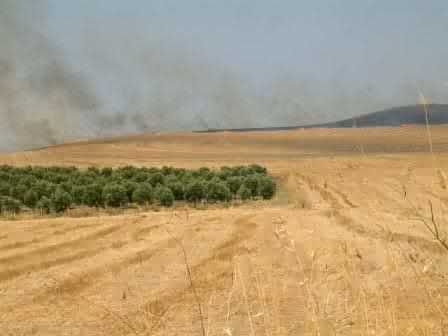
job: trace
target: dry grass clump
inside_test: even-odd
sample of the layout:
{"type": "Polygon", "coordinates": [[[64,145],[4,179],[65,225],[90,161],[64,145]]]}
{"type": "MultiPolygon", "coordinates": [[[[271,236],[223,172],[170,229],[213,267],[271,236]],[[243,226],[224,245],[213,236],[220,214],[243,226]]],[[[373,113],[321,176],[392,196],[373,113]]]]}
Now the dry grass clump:
{"type": "Polygon", "coordinates": [[[438,176],[439,180],[439,184],[440,186],[443,190],[447,190],[448,186],[447,180],[448,181],[446,173],[440,168],[438,168],[437,171],[438,176]]]}
{"type": "MultiPolygon", "coordinates": [[[[433,167],[436,171],[437,176],[439,180],[439,184],[442,189],[445,190],[447,189],[447,178],[445,172],[439,167],[436,168],[436,158],[434,154],[433,147],[433,142],[430,124],[430,119],[429,112],[427,107],[428,103],[424,95],[421,92],[419,99],[424,111],[425,115],[425,120],[429,150],[432,159],[433,167]]],[[[448,252],[448,245],[447,241],[446,234],[443,230],[441,222],[437,220],[434,211],[433,201],[429,200],[428,202],[431,216],[429,221],[422,216],[420,216],[422,222],[437,242],[438,241],[448,252]]]]}

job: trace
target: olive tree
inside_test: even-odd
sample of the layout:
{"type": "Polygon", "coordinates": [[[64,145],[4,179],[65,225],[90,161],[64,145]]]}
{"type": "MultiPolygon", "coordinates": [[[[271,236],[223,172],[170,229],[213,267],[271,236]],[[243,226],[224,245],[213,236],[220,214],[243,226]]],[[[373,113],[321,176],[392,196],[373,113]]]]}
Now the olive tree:
{"type": "Polygon", "coordinates": [[[162,206],[169,207],[171,207],[174,203],[174,196],[172,192],[169,188],[162,186],[160,186],[160,187],[156,189],[156,196],[162,206]]]}
{"type": "Polygon", "coordinates": [[[217,201],[227,202],[231,200],[232,196],[230,191],[226,184],[218,180],[211,180],[207,185],[207,190],[206,195],[207,201],[212,202],[219,202],[217,201]]]}
{"type": "Polygon", "coordinates": [[[103,201],[104,199],[104,204],[108,207],[119,207],[126,206],[128,202],[128,197],[126,191],[126,190],[122,185],[118,184],[109,184],[104,187],[102,195],[103,201]]]}
{"type": "Polygon", "coordinates": [[[51,199],[51,207],[54,212],[58,213],[63,212],[69,208],[73,201],[71,195],[60,187],[58,187],[53,195],[51,199]]]}
{"type": "Polygon", "coordinates": [[[259,195],[263,197],[263,199],[272,199],[276,191],[276,184],[272,178],[267,176],[263,176],[259,178],[258,188],[260,189],[258,191],[259,195]]]}
{"type": "Polygon", "coordinates": [[[31,189],[27,191],[24,196],[24,203],[27,207],[32,208],[34,208],[39,200],[39,196],[37,192],[33,189],[31,189]]]}
{"type": "Polygon", "coordinates": [[[187,201],[195,203],[195,204],[205,198],[205,183],[200,180],[194,180],[187,185],[185,189],[185,198],[187,201]]]}
{"type": "Polygon", "coordinates": [[[137,186],[132,195],[132,201],[138,204],[142,205],[151,203],[153,198],[153,189],[150,183],[142,183],[137,186]]]}

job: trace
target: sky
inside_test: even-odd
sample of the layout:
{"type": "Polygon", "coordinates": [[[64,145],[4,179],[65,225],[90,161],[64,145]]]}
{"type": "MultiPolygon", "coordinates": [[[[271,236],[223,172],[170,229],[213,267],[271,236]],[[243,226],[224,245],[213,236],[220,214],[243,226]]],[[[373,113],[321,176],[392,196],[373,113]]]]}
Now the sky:
{"type": "MultiPolygon", "coordinates": [[[[293,72],[321,80],[346,79],[355,85],[386,80],[396,82],[403,80],[427,80],[442,81],[446,79],[448,47],[444,42],[448,28],[448,2],[441,0],[422,1],[412,0],[329,0],[311,1],[289,0],[260,0],[256,1],[240,0],[194,0],[190,1],[172,0],[136,0],[130,1],[108,0],[81,0],[75,1],[51,0],[49,16],[52,31],[68,45],[78,38],[86,23],[105,27],[116,26],[133,27],[149,37],[168,39],[167,43],[187,49],[200,57],[229,66],[256,80],[266,80],[280,72],[293,72]]],[[[133,38],[131,33],[127,38],[133,38]]]]}
{"type": "MultiPolygon", "coordinates": [[[[46,123],[49,129],[68,128],[62,132],[54,132],[53,142],[68,138],[157,129],[194,129],[212,127],[251,127],[314,123],[335,120],[391,107],[417,103],[419,90],[433,103],[448,103],[448,46],[445,41],[448,30],[448,2],[443,0],[326,0],[312,1],[290,0],[187,0],[35,0],[32,4],[27,0],[0,0],[0,15],[9,18],[14,7],[12,24],[0,22],[0,29],[15,25],[13,39],[4,33],[2,38],[25,46],[13,71],[25,74],[13,87],[30,88],[30,84],[47,79],[54,70],[52,64],[56,61],[63,84],[53,85],[43,93],[32,85],[26,96],[33,96],[40,107],[39,113],[28,113],[29,106],[17,103],[25,93],[18,94],[14,106],[30,125],[46,123]],[[64,116],[54,125],[55,114],[64,116]],[[82,100],[92,101],[87,109],[82,100]],[[58,110],[50,116],[46,110],[58,110]]],[[[9,137],[18,145],[20,135],[13,131],[9,137]]],[[[38,142],[50,141],[44,138],[38,142]]]]}

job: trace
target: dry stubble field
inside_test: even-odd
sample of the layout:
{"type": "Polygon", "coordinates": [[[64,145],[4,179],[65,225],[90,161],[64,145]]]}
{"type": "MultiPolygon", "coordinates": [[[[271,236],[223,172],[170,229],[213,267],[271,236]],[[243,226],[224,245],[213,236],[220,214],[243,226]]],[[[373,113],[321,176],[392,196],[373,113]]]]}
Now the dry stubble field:
{"type": "Polygon", "coordinates": [[[448,171],[448,127],[432,128],[435,156],[429,155],[425,128],[410,127],[389,129],[310,130],[266,133],[158,134],[75,143],[33,151],[0,155],[0,163],[51,165],[172,165],[180,167],[217,166],[250,163],[264,163],[279,180],[280,190],[275,200],[222,209],[201,210],[179,209],[156,212],[137,212],[114,216],[101,215],[82,218],[41,218],[0,222],[0,335],[248,335],[448,335],[448,253],[425,228],[423,221],[431,222],[429,202],[433,204],[435,220],[443,230],[447,224],[448,192],[442,170],[448,171]],[[180,240],[185,250],[198,300],[188,278],[180,240]],[[201,302],[203,330],[197,302],[201,302]]]}

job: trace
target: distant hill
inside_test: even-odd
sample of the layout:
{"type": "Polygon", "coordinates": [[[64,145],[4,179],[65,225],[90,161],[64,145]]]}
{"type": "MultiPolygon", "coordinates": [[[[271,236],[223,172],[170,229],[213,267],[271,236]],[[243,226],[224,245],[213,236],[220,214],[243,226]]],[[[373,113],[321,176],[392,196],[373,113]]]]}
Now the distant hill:
{"type": "MultiPolygon", "coordinates": [[[[389,109],[339,121],[314,126],[319,127],[334,127],[339,128],[352,127],[356,124],[356,127],[390,127],[408,124],[424,125],[426,123],[424,109],[422,105],[413,105],[409,106],[398,107],[389,109]]],[[[430,124],[448,124],[448,104],[431,104],[427,106],[430,124]]]]}
{"type": "MultiPolygon", "coordinates": [[[[210,129],[197,132],[219,132],[224,131],[235,132],[258,131],[292,130],[302,128],[335,128],[368,127],[395,127],[403,125],[425,125],[425,113],[422,105],[411,105],[388,109],[334,122],[320,124],[278,127],[247,128],[233,129],[210,129]]],[[[448,104],[427,104],[430,124],[434,125],[439,124],[448,124],[448,104]]]]}

